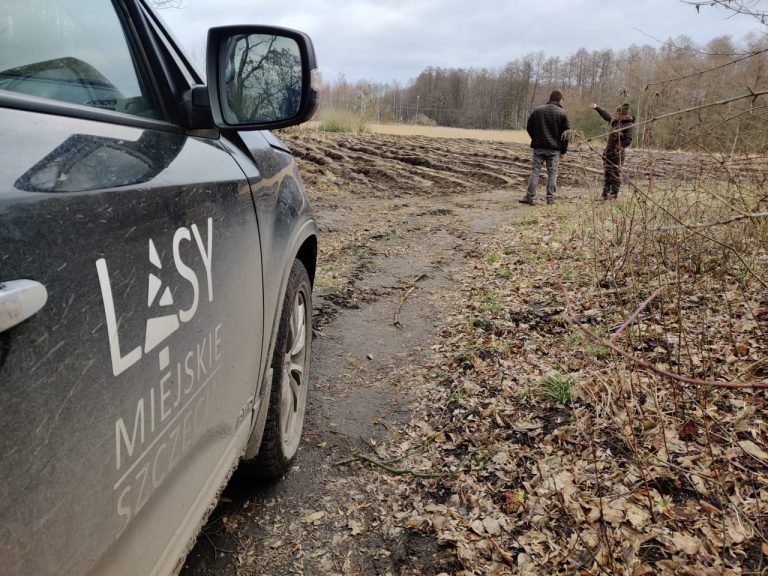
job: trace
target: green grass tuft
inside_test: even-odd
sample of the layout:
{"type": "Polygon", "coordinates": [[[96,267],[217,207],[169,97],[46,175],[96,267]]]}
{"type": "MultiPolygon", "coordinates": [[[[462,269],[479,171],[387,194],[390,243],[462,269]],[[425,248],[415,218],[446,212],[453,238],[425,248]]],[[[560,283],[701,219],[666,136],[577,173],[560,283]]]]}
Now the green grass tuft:
{"type": "Polygon", "coordinates": [[[575,383],[573,379],[555,372],[548,375],[543,379],[541,384],[543,395],[550,400],[558,404],[565,405],[571,403],[571,390],[575,383]]]}

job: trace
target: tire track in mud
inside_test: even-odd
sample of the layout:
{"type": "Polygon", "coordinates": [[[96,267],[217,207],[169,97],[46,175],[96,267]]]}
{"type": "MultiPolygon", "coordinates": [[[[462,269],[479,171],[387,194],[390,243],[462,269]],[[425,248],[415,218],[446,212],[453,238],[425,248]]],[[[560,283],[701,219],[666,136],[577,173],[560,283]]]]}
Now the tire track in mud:
{"type": "MultiPolygon", "coordinates": [[[[525,186],[530,168],[531,148],[522,144],[464,139],[433,138],[424,136],[404,136],[361,134],[336,134],[305,130],[287,133],[282,136],[297,157],[303,159],[303,172],[308,182],[327,183],[329,178],[341,181],[342,185],[387,193],[396,188],[405,194],[426,194],[485,189],[502,186],[525,186]]],[[[711,155],[630,148],[624,168],[628,177],[635,180],[668,179],[684,182],[703,178],[728,179],[723,167],[732,160],[711,155]]],[[[570,145],[568,153],[560,164],[559,184],[583,189],[602,180],[602,144],[595,142],[590,144],[574,142],[570,145]]],[[[765,168],[761,161],[746,167],[733,165],[732,169],[747,170],[759,179],[765,168]]]]}
{"type": "Polygon", "coordinates": [[[308,172],[315,175],[327,171],[339,177],[378,188],[391,189],[393,183],[411,193],[426,192],[436,187],[446,190],[465,189],[479,186],[507,186],[528,177],[515,169],[509,170],[504,168],[504,158],[509,158],[509,151],[501,149],[491,153],[499,157],[499,164],[478,160],[483,157],[472,141],[456,140],[450,145],[433,145],[434,139],[419,137],[403,140],[380,137],[373,141],[368,137],[345,136],[336,138],[332,136],[322,135],[315,138],[303,138],[299,140],[291,140],[291,146],[297,156],[316,166],[310,166],[308,172]]]}

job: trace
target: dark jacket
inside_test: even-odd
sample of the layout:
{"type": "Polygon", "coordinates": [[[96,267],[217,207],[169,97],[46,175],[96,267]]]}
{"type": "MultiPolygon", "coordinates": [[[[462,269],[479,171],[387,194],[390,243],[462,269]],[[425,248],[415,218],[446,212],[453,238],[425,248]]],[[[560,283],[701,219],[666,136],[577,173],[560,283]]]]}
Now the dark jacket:
{"type": "Polygon", "coordinates": [[[606,150],[620,150],[630,146],[635,134],[635,125],[634,127],[635,118],[629,114],[616,114],[612,115],[598,106],[595,109],[600,115],[605,120],[610,124],[611,131],[608,137],[606,150]]]}
{"type": "Polygon", "coordinates": [[[566,113],[560,104],[553,101],[550,101],[535,108],[529,117],[527,123],[527,131],[532,140],[530,147],[556,150],[560,150],[563,154],[567,152],[568,142],[563,137],[564,132],[570,128],[569,122],[566,113]]]}

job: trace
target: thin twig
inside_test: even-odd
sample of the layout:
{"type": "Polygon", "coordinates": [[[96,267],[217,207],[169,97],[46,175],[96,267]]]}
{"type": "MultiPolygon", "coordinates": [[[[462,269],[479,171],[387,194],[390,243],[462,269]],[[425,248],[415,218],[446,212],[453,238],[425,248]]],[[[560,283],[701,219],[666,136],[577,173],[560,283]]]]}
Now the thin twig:
{"type": "Polygon", "coordinates": [[[517,563],[514,557],[510,554],[501,548],[499,544],[491,537],[488,537],[487,540],[491,542],[497,552],[500,556],[510,567],[514,568],[518,567],[517,563]]]}
{"type": "Polygon", "coordinates": [[[663,291],[664,287],[660,287],[648,298],[640,305],[620,328],[611,336],[610,341],[614,342],[618,337],[628,326],[634,322],[642,311],[663,291]]]}
{"type": "Polygon", "coordinates": [[[427,449],[436,438],[454,425],[454,421],[449,421],[446,425],[429,436],[420,444],[407,451],[400,456],[387,460],[381,461],[386,464],[391,465],[402,461],[427,449]]]}
{"type": "MultiPolygon", "coordinates": [[[[558,505],[565,516],[574,520],[573,524],[576,525],[575,519],[570,511],[561,500],[562,496],[551,476],[545,476],[543,471],[540,466],[540,462],[537,458],[534,462],[541,481],[544,482],[549,478],[552,491],[558,496],[552,500],[558,505]]],[[[598,558],[599,551],[593,551],[583,538],[580,531],[576,531],[577,538],[582,544],[591,557],[600,572],[602,573],[606,570],[598,558]]],[[[607,572],[606,573],[611,574],[611,572],[607,572]]]]}
{"type": "Polygon", "coordinates": [[[405,301],[416,288],[416,284],[428,276],[426,275],[428,274],[422,273],[413,280],[406,291],[401,300],[395,312],[394,316],[393,325],[400,327],[402,327],[399,317],[400,313],[405,301]]]}
{"type": "Polygon", "coordinates": [[[606,543],[611,561],[613,564],[613,551],[610,539],[607,532],[606,522],[604,512],[602,489],[600,480],[599,469],[594,438],[590,437],[590,445],[595,478],[596,485],[595,492],[598,499],[600,518],[600,527],[604,540],[606,543]]]}
{"type": "Polygon", "coordinates": [[[337,462],[333,465],[340,466],[350,464],[356,462],[365,462],[381,468],[392,474],[397,476],[410,475],[419,478],[438,478],[445,477],[446,473],[427,473],[421,472],[411,469],[400,469],[390,466],[383,462],[356,452],[353,457],[337,462]]]}
{"type": "MultiPolygon", "coordinates": [[[[651,203],[680,225],[694,234],[699,236],[725,249],[734,254],[734,255],[754,279],[766,289],[768,289],[768,285],[752,268],[739,251],[732,246],[706,235],[695,228],[689,226],[668,209],[661,205],[648,194],[647,194],[635,183],[629,180],[628,183],[636,193],[640,195],[651,203]]],[[[620,167],[619,171],[624,175],[624,169],[620,167]]]]}
{"type": "MultiPolygon", "coordinates": [[[[655,122],[662,119],[709,108],[727,104],[737,101],[750,98],[755,99],[760,96],[768,94],[768,89],[757,91],[748,88],[750,93],[721,100],[684,109],[653,117],[644,121],[634,123],[635,128],[643,125],[655,122]]],[[[588,138],[586,142],[601,139],[611,134],[621,132],[621,129],[616,129],[588,138]]]]}
{"type": "Polygon", "coordinates": [[[698,76],[724,68],[764,53],[768,51],[768,49],[763,49],[758,51],[749,53],[744,55],[740,55],[741,57],[734,60],[730,60],[723,64],[713,67],[673,78],[669,78],[646,84],[645,90],[652,86],[680,81],[685,79],[698,76]]]}
{"type": "Polygon", "coordinates": [[[747,219],[753,219],[768,218],[768,212],[759,212],[757,213],[747,213],[725,220],[710,222],[691,224],[683,224],[674,226],[670,226],[651,229],[651,231],[670,231],[682,229],[704,228],[708,228],[726,225],[739,221],[747,219]]]}

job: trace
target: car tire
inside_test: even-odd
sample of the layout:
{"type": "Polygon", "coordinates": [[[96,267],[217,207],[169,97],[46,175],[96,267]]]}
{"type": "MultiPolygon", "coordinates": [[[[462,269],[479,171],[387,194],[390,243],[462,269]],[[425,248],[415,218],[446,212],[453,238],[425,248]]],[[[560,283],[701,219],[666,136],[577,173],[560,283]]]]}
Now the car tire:
{"type": "Polygon", "coordinates": [[[258,455],[253,459],[252,473],[262,478],[276,478],[285,474],[290,468],[297,454],[306,408],[311,356],[312,316],[311,284],[305,266],[298,258],[293,263],[284,299],[276,342],[271,364],[273,374],[267,418],[258,455]]]}

